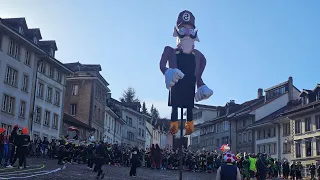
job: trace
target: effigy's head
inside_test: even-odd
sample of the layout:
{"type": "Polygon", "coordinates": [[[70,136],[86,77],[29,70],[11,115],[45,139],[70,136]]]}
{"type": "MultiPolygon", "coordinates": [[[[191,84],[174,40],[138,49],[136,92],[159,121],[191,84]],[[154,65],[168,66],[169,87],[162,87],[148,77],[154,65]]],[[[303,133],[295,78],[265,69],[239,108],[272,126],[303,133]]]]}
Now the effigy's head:
{"type": "Polygon", "coordinates": [[[177,38],[177,46],[188,50],[188,52],[191,48],[191,51],[194,47],[194,41],[199,41],[195,24],[195,18],[193,14],[189,11],[185,10],[179,14],[176,24],[174,28],[173,36],[177,38]]]}

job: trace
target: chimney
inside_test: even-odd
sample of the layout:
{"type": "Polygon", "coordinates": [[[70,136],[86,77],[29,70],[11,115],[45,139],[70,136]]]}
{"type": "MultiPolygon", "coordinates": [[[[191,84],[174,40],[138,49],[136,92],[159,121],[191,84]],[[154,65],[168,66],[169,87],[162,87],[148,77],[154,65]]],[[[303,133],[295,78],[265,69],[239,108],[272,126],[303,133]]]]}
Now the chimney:
{"type": "Polygon", "coordinates": [[[289,100],[288,98],[289,102],[293,100],[293,78],[290,76],[288,79],[288,94],[289,100]]]}
{"type": "Polygon", "coordinates": [[[261,88],[259,88],[257,93],[257,97],[258,99],[263,96],[263,89],[261,88]]]}

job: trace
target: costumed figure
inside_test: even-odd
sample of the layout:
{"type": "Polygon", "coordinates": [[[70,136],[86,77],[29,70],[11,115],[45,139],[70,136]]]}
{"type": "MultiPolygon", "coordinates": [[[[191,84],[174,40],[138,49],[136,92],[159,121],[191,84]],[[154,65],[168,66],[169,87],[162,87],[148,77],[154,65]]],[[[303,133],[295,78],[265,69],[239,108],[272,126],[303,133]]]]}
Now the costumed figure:
{"type": "Polygon", "coordinates": [[[288,162],[286,161],[288,160],[284,160],[284,161],[282,165],[283,178],[286,179],[288,179],[290,171],[290,167],[288,162]]]}
{"type": "Polygon", "coordinates": [[[173,36],[177,38],[177,47],[173,48],[169,46],[165,46],[160,62],[160,71],[164,74],[166,87],[170,90],[169,95],[169,100],[168,105],[172,107],[170,127],[170,132],[175,135],[178,131],[178,108],[187,108],[187,121],[185,125],[186,131],[186,135],[190,135],[194,131],[193,116],[194,100],[199,101],[209,98],[214,92],[206,86],[201,77],[206,65],[206,60],[204,55],[198,50],[194,49],[194,42],[199,40],[195,24],[195,16],[189,11],[185,10],[179,14],[177,22],[174,28],[173,36]],[[197,84],[197,91],[195,94],[195,88],[197,84]],[[169,67],[166,66],[168,61],[169,67]]]}
{"type": "Polygon", "coordinates": [[[6,129],[2,127],[1,129],[0,127],[0,165],[2,165],[2,158],[4,157],[5,147],[4,149],[5,140],[5,136],[4,136],[6,129]]]}
{"type": "Polygon", "coordinates": [[[22,129],[22,134],[18,136],[18,140],[17,143],[19,150],[19,168],[22,169],[22,164],[25,169],[26,167],[26,159],[28,151],[28,150],[30,143],[30,138],[28,129],[25,127],[23,128],[22,129]]]}
{"type": "Polygon", "coordinates": [[[224,156],[224,160],[225,164],[224,164],[217,170],[216,179],[217,180],[241,180],[241,175],[240,171],[236,165],[235,166],[236,157],[233,155],[235,154],[227,153],[224,156]]]}

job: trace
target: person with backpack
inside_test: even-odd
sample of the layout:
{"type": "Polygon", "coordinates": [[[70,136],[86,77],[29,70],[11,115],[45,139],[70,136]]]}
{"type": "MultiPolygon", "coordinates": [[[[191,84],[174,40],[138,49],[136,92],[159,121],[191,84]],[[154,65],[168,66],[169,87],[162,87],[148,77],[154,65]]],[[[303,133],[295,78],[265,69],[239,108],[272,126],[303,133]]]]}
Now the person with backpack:
{"type": "Polygon", "coordinates": [[[217,170],[216,179],[217,180],[241,180],[241,175],[240,171],[236,165],[235,164],[236,157],[233,155],[235,154],[227,153],[224,156],[224,164],[217,170]]]}

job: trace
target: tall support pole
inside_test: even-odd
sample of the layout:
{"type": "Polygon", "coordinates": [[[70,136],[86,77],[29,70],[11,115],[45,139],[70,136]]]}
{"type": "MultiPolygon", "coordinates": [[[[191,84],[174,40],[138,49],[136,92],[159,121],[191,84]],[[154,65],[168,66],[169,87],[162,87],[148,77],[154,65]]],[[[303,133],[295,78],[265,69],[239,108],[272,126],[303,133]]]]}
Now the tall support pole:
{"type": "Polygon", "coordinates": [[[179,167],[180,171],[179,176],[179,180],[182,180],[183,164],[183,153],[182,149],[183,145],[183,124],[184,126],[183,121],[183,108],[181,108],[181,114],[180,129],[180,149],[179,147],[180,154],[179,152],[180,156],[179,167]]]}

